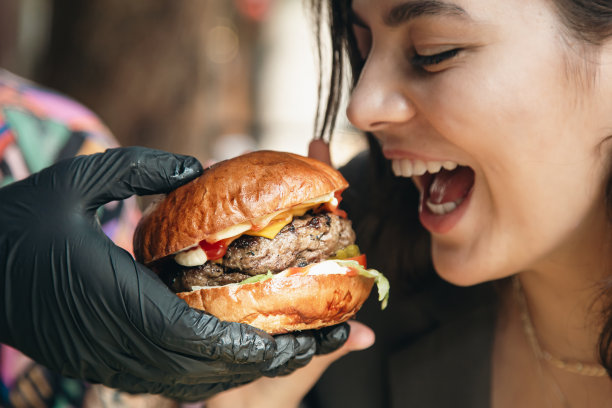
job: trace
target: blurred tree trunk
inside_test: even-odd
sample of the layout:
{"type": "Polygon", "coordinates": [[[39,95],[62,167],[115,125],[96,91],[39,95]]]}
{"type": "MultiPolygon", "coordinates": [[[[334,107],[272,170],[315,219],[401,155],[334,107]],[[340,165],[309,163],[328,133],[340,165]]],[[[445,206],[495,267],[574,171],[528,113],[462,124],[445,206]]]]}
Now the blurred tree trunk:
{"type": "Polygon", "coordinates": [[[96,112],[108,125],[123,145],[143,145],[196,156],[202,160],[210,158],[210,148],[214,137],[231,133],[252,134],[252,54],[257,28],[255,23],[242,18],[234,11],[234,2],[225,0],[86,0],[53,0],[52,32],[48,51],[37,68],[36,80],[75,98],[96,112]]]}
{"type": "Polygon", "coordinates": [[[14,70],[16,66],[17,23],[17,19],[18,15],[17,10],[18,7],[17,0],[2,0],[0,3],[0,68],[5,68],[10,70],[14,70]]]}

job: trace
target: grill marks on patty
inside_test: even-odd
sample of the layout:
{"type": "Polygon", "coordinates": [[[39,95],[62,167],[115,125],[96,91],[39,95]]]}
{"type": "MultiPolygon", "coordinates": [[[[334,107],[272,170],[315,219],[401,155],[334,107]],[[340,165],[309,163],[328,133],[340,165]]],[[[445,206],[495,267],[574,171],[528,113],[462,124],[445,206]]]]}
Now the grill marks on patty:
{"type": "Polygon", "coordinates": [[[301,217],[296,218],[279,232],[274,239],[244,235],[232,242],[220,263],[209,261],[201,266],[188,268],[175,263],[172,257],[168,257],[151,266],[175,292],[191,291],[193,286],[215,286],[242,281],[250,276],[267,273],[268,270],[275,274],[290,267],[305,266],[328,258],[343,248],[354,243],[355,235],[350,221],[328,213],[314,214],[310,212],[301,217]]]}

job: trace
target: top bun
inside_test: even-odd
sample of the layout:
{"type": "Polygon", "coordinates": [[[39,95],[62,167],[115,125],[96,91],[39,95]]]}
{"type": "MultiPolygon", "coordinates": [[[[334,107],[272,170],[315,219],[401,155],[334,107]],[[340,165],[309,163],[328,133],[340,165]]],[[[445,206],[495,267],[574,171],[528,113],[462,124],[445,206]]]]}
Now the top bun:
{"type": "Polygon", "coordinates": [[[228,228],[272,213],[290,208],[301,203],[348,187],[348,183],[338,171],[318,160],[289,153],[272,151],[257,151],[218,163],[205,170],[201,176],[171,192],[162,200],[154,204],[146,211],[136,229],[134,237],[134,251],[137,260],[147,264],[196,244],[228,228]]]}

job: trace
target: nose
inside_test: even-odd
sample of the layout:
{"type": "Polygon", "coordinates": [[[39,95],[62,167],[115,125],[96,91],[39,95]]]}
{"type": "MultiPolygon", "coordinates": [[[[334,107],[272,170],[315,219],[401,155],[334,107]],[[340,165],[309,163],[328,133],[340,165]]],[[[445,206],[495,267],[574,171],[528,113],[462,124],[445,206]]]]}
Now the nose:
{"type": "Polygon", "coordinates": [[[372,132],[385,129],[390,126],[403,123],[409,120],[414,116],[415,110],[414,105],[407,96],[404,88],[406,84],[401,82],[397,72],[394,72],[398,64],[388,63],[381,59],[377,61],[370,58],[363,68],[360,77],[351,95],[346,112],[349,120],[352,124],[363,131],[372,132]]]}

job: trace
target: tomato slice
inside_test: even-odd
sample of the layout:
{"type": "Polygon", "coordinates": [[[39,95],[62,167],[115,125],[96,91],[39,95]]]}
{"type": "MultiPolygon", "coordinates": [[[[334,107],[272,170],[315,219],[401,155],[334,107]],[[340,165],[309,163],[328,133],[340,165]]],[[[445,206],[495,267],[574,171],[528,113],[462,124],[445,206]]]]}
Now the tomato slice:
{"type": "Polygon", "coordinates": [[[290,276],[299,274],[303,274],[306,272],[307,268],[305,267],[289,267],[286,276],[290,276]]]}
{"type": "Polygon", "coordinates": [[[355,257],[347,258],[346,259],[346,260],[350,260],[358,262],[363,268],[367,268],[367,264],[366,255],[364,254],[362,254],[355,257]]]}

